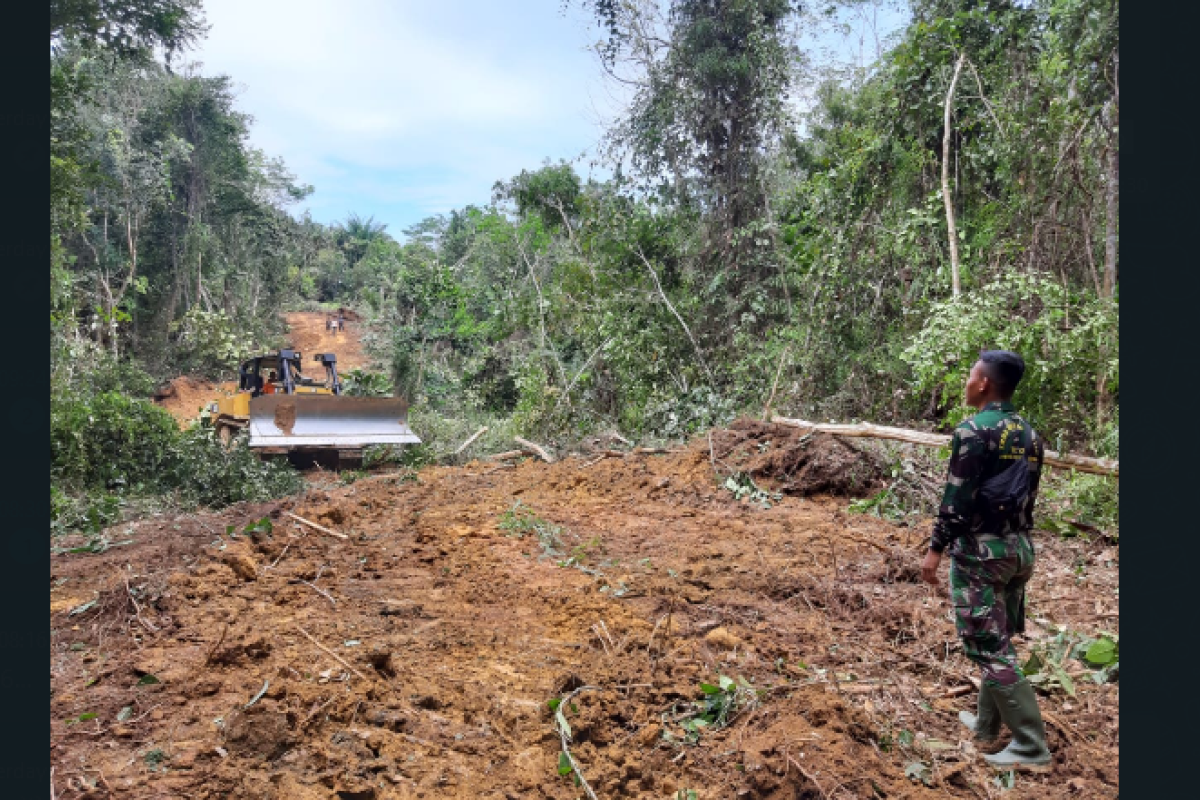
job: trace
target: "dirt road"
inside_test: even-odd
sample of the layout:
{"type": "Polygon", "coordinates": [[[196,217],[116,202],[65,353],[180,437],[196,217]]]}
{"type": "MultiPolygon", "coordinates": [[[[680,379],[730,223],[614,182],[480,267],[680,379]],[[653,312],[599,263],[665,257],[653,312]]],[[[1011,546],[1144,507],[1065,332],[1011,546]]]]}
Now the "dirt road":
{"type": "MultiPolygon", "coordinates": [[[[328,314],[321,312],[292,312],[283,315],[289,329],[287,345],[302,352],[306,360],[303,366],[306,373],[323,376],[323,368],[311,363],[311,357],[317,353],[332,352],[337,355],[339,374],[357,368],[369,368],[371,363],[360,341],[359,323],[356,318],[347,321],[345,330],[333,333],[326,329],[328,314]]],[[[229,396],[238,389],[235,381],[216,383],[191,376],[180,376],[161,388],[155,398],[155,402],[171,413],[181,428],[185,428],[197,418],[204,407],[224,396],[229,396]]]]}
{"type": "Polygon", "coordinates": [[[293,312],[283,315],[289,330],[287,337],[290,346],[302,352],[305,358],[304,369],[308,370],[312,356],[318,353],[332,352],[336,354],[339,373],[358,368],[365,369],[370,367],[370,360],[363,349],[360,339],[360,322],[355,318],[347,320],[345,330],[334,333],[326,330],[326,322],[331,315],[321,312],[293,312]]]}
{"type": "MultiPolygon", "coordinates": [[[[788,495],[768,508],[735,500],[713,473],[757,463],[792,464],[793,490],[845,491],[852,451],[822,436],[801,442],[784,430],[760,427],[714,434],[715,460],[705,440],[680,453],[522,463],[506,470],[489,461],[333,484],[289,501],[155,519],[107,532],[111,550],[53,556],[51,582],[51,756],[59,798],[578,798],[586,792],[558,770],[562,744],[547,701],[567,695],[570,750],[598,798],[791,798],[999,797],[1000,787],[969,750],[956,711],[975,706],[967,679],[974,671],[958,649],[947,599],[916,581],[925,528],[902,527],[847,511],[846,497],[788,495]],[[719,687],[720,675],[746,681],[724,725],[696,726],[707,684],[719,687]],[[292,521],[285,509],[350,538],[338,539],[292,521]],[[273,522],[272,531],[240,532],[263,517],[273,522]]],[[[1061,691],[1042,699],[1056,760],[1052,776],[1018,777],[1010,798],[1117,797],[1118,687],[1076,677],[1074,698],[1061,691]]],[[[1041,533],[1029,637],[1017,643],[1023,656],[1061,623],[1079,631],[1117,630],[1116,549],[1041,533]]]]}

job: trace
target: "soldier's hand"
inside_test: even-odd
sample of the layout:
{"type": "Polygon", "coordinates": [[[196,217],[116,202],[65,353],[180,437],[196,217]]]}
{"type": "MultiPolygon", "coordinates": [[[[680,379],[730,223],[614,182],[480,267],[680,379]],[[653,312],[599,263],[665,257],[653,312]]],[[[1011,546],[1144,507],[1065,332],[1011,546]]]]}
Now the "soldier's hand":
{"type": "Polygon", "coordinates": [[[929,549],[922,563],[921,570],[921,577],[923,581],[935,586],[939,584],[939,579],[937,573],[940,564],[941,554],[929,549]]]}

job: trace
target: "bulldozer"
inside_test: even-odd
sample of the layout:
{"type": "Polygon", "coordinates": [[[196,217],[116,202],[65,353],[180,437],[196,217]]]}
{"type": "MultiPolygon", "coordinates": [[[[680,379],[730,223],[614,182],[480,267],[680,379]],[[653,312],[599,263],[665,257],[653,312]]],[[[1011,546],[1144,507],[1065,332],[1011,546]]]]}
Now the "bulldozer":
{"type": "Polygon", "coordinates": [[[248,446],[263,456],[284,455],[297,462],[330,462],[337,468],[359,466],[367,445],[408,445],[422,442],[407,425],[407,403],[403,398],[346,396],[337,371],[335,353],[317,353],[312,360],[324,369],[320,379],[302,374],[303,353],[293,349],[280,350],[251,358],[239,364],[238,391],[230,397],[222,398],[209,406],[210,418],[222,443],[229,448],[240,431],[248,431],[248,446]]]}

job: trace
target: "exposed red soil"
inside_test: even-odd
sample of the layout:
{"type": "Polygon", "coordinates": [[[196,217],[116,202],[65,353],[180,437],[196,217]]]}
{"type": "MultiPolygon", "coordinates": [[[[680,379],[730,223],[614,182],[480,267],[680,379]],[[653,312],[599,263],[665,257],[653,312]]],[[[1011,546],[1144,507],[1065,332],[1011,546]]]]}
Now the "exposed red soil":
{"type": "MultiPolygon", "coordinates": [[[[691,788],[698,798],[999,797],[1001,789],[967,744],[956,711],[974,706],[974,693],[947,696],[976,672],[958,649],[945,591],[915,582],[927,527],[907,528],[846,511],[847,500],[808,490],[866,493],[874,467],[830,440],[792,441],[785,429],[741,423],[675,454],[523,463],[508,470],[487,462],[367,478],[280,502],[234,507],[219,513],[153,518],[108,532],[109,541],[134,540],[103,552],[55,555],[51,574],[51,755],[58,797],[188,798],[577,798],[585,792],[557,772],[561,744],[546,701],[578,689],[566,714],[582,774],[599,797],[669,798],[691,788]],[[717,675],[742,676],[761,693],[727,725],[689,742],[681,724],[717,675]],[[736,500],[719,485],[735,469],[789,493],[770,507],[736,500]],[[835,471],[863,470],[856,487],[838,486],[830,475],[839,453],[850,453],[835,471]],[[541,532],[503,530],[506,514],[545,521],[541,532]],[[284,509],[350,537],[342,541],[291,521],[284,509]],[[225,535],[265,516],[275,522],[271,533],[225,535]],[[905,774],[918,761],[929,767],[924,782],[905,774]]],[[[1019,776],[1006,798],[1117,797],[1119,780],[1117,685],[1077,679],[1075,698],[1059,693],[1041,699],[1056,760],[1051,776],[1019,776]]],[[[1087,632],[1118,629],[1116,549],[1040,533],[1029,637],[1017,640],[1022,655],[1057,622],[1087,632]]]]}
{"type": "MultiPolygon", "coordinates": [[[[369,368],[371,363],[360,342],[358,328],[361,318],[353,311],[343,310],[347,328],[334,334],[326,330],[326,321],[331,315],[319,312],[294,312],[283,315],[289,327],[288,345],[303,352],[306,362],[303,366],[307,374],[323,375],[323,369],[307,360],[317,353],[332,352],[336,354],[339,373],[356,368],[369,368]]],[[[188,427],[198,417],[204,407],[224,396],[229,396],[236,392],[236,380],[216,383],[191,376],[182,376],[172,380],[157,390],[153,399],[175,418],[181,429],[188,427]]]]}
{"type": "Polygon", "coordinates": [[[174,379],[155,392],[154,401],[170,413],[182,429],[187,427],[197,418],[204,407],[224,396],[230,396],[236,392],[237,382],[233,381],[215,383],[190,376],[182,376],[174,379]]]}
{"type": "Polygon", "coordinates": [[[306,375],[313,368],[309,366],[311,357],[319,353],[334,352],[337,357],[338,372],[345,372],[355,368],[366,369],[371,366],[371,361],[364,351],[359,338],[359,315],[344,309],[346,329],[335,333],[326,330],[326,323],[331,315],[321,312],[292,312],[283,315],[289,329],[287,344],[303,353],[305,360],[304,369],[306,375]]]}

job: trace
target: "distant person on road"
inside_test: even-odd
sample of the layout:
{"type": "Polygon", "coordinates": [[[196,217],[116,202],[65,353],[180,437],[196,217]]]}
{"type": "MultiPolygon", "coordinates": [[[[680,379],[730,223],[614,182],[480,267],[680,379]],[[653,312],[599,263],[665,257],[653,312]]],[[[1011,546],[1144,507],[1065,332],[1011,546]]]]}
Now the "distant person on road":
{"type": "Polygon", "coordinates": [[[956,628],[965,654],[983,670],[976,715],[960,711],[959,719],[973,731],[975,741],[992,767],[1003,770],[1050,771],[1052,759],[1034,691],[1018,665],[1012,635],[1024,631],[1026,586],[1034,571],[1035,555],[1030,535],[1044,452],[1042,439],[1018,413],[1010,400],[1026,368],[1021,357],[1012,351],[994,350],[981,352],[965,384],[965,402],[980,412],[957,426],[952,439],[948,481],[921,570],[922,580],[936,586],[939,582],[937,572],[943,552],[949,549],[951,560],[949,576],[956,628]],[[998,746],[1002,722],[1012,732],[1012,741],[1001,751],[998,746]]]}

